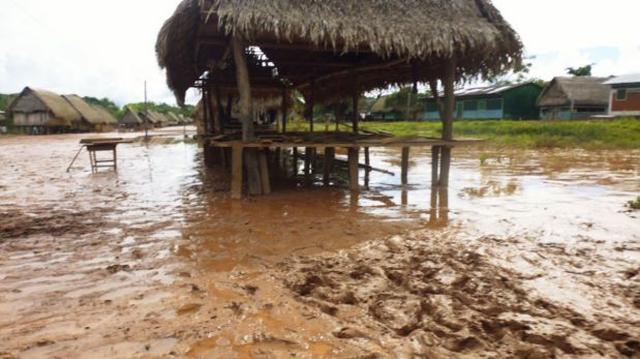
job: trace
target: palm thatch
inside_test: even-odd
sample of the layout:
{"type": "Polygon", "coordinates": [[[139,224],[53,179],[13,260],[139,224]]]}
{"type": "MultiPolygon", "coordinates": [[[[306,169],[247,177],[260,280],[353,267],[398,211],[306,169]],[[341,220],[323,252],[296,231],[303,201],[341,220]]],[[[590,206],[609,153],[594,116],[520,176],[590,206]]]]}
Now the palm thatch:
{"type": "Polygon", "coordinates": [[[610,87],[604,83],[610,78],[592,77],[555,77],[543,91],[538,100],[538,106],[543,107],[572,106],[609,106],[610,87]]]}
{"type": "Polygon", "coordinates": [[[38,99],[53,116],[53,124],[61,126],[71,126],[81,120],[81,115],[72,105],[61,96],[53,92],[47,90],[37,89],[29,87],[25,87],[21,93],[16,98],[7,109],[9,113],[16,112],[30,112],[29,105],[23,109],[22,106],[21,100],[30,96],[33,96],[38,99]]]}
{"type": "Polygon", "coordinates": [[[76,95],[63,95],[62,97],[80,114],[82,118],[90,124],[94,125],[117,124],[117,120],[110,114],[105,110],[98,107],[100,106],[94,106],[89,104],[82,98],[76,95]]]}
{"type": "Polygon", "coordinates": [[[278,76],[294,87],[309,95],[311,81],[318,87],[313,96],[319,100],[344,93],[353,88],[356,74],[358,90],[364,91],[396,84],[428,81],[441,77],[445,60],[457,58],[457,78],[484,77],[502,73],[520,63],[522,51],[522,45],[517,35],[489,0],[398,0],[394,1],[362,0],[355,1],[333,0],[316,1],[312,0],[184,0],[160,31],[156,47],[160,67],[166,68],[168,84],[180,102],[184,99],[184,93],[206,71],[223,59],[229,36],[234,35],[246,39],[247,45],[259,47],[277,70],[278,76]]]}

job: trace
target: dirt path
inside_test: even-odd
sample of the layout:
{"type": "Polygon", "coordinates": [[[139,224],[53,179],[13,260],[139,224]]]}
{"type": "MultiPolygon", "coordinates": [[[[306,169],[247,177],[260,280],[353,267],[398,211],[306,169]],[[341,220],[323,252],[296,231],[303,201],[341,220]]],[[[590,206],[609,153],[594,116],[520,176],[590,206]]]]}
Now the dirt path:
{"type": "MultiPolygon", "coordinates": [[[[203,169],[197,146],[178,142],[182,129],[153,140],[151,145],[133,144],[120,148],[120,172],[91,175],[84,155],[70,174],[63,173],[81,136],[20,137],[0,138],[0,161],[5,167],[0,184],[0,358],[77,357],[239,357],[358,358],[369,357],[471,357],[638,356],[640,348],[640,221],[634,213],[626,213],[621,205],[640,191],[640,153],[527,153],[523,154],[459,153],[454,164],[451,194],[452,222],[445,228],[429,228],[425,225],[428,202],[428,163],[424,154],[414,158],[409,187],[401,188],[396,177],[372,173],[370,190],[355,201],[341,189],[282,189],[269,198],[234,202],[227,199],[225,178],[203,169]]],[[[373,166],[396,170],[397,153],[373,152],[373,166]]]]}

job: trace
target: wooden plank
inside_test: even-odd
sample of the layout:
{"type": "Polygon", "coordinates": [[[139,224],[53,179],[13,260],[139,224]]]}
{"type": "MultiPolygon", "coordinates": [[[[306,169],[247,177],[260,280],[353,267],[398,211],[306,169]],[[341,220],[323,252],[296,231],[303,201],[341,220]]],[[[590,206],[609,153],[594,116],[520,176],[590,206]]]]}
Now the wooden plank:
{"type": "Polygon", "coordinates": [[[239,146],[234,146],[232,149],[232,153],[231,190],[231,195],[232,199],[242,199],[243,171],[243,147],[239,146]]]}
{"type": "Polygon", "coordinates": [[[262,186],[262,194],[267,195],[271,193],[271,186],[267,156],[267,151],[266,149],[259,152],[259,158],[260,174],[262,186]]]}
{"type": "Polygon", "coordinates": [[[409,158],[410,154],[410,147],[404,147],[402,148],[401,169],[401,181],[402,185],[407,185],[408,183],[409,158]]]}
{"type": "Polygon", "coordinates": [[[349,147],[348,150],[349,174],[349,178],[350,190],[353,192],[358,192],[359,190],[358,176],[359,176],[359,147],[349,147]]]}

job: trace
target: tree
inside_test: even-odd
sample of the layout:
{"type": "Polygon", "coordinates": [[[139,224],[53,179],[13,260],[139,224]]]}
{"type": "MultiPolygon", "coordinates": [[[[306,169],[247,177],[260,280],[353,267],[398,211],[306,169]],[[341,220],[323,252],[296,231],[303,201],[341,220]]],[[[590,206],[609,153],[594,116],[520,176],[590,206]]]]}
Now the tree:
{"type": "Polygon", "coordinates": [[[591,76],[592,74],[592,69],[595,64],[591,64],[584,66],[575,68],[573,67],[569,67],[566,69],[567,73],[576,77],[582,77],[591,76]]]}
{"type": "Polygon", "coordinates": [[[408,86],[400,89],[396,92],[388,96],[385,101],[385,108],[398,112],[405,113],[406,119],[407,120],[415,119],[417,114],[421,109],[419,100],[419,96],[416,92],[415,94],[412,86],[408,86]]]}

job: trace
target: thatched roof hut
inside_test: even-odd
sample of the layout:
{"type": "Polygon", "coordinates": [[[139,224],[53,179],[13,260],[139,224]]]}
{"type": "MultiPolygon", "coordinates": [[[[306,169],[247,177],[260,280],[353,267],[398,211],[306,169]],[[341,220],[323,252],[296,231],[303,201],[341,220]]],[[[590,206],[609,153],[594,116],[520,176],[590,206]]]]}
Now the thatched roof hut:
{"type": "Polygon", "coordinates": [[[14,125],[18,127],[35,126],[60,127],[70,127],[81,120],[81,115],[65,98],[53,92],[29,87],[25,87],[23,90],[7,109],[10,116],[14,118],[14,125]]]}
{"type": "Polygon", "coordinates": [[[143,125],[143,120],[139,114],[129,106],[127,106],[126,109],[125,113],[119,122],[121,126],[134,128],[143,125]]]}
{"type": "Polygon", "coordinates": [[[63,95],[62,97],[69,102],[74,109],[78,112],[83,120],[91,127],[99,127],[116,125],[117,121],[107,110],[97,105],[90,105],[82,98],[76,95],[63,95]]]}
{"type": "Polygon", "coordinates": [[[541,111],[541,117],[544,119],[570,119],[587,118],[591,116],[605,114],[609,105],[610,89],[608,85],[604,84],[609,78],[595,77],[555,77],[541,93],[537,103],[541,111]]]}
{"type": "MultiPolygon", "coordinates": [[[[504,72],[520,62],[522,46],[517,35],[488,0],[449,0],[345,1],[341,0],[305,1],[264,0],[252,1],[230,0],[184,0],[163,27],[159,35],[156,47],[160,67],[166,68],[168,84],[182,103],[184,94],[205,72],[213,69],[227,58],[230,35],[243,38],[247,47],[257,46],[277,71],[279,77],[308,95],[312,81],[316,86],[314,97],[319,101],[327,97],[345,96],[353,85],[353,77],[357,75],[359,91],[365,91],[390,85],[429,81],[441,77],[447,60],[456,57],[456,78],[485,76],[504,72]]],[[[268,85],[273,83],[270,78],[253,78],[253,83],[268,85]]],[[[230,83],[218,84],[235,86],[235,80],[230,83]]],[[[252,66],[250,72],[258,67],[252,66]]]]}

